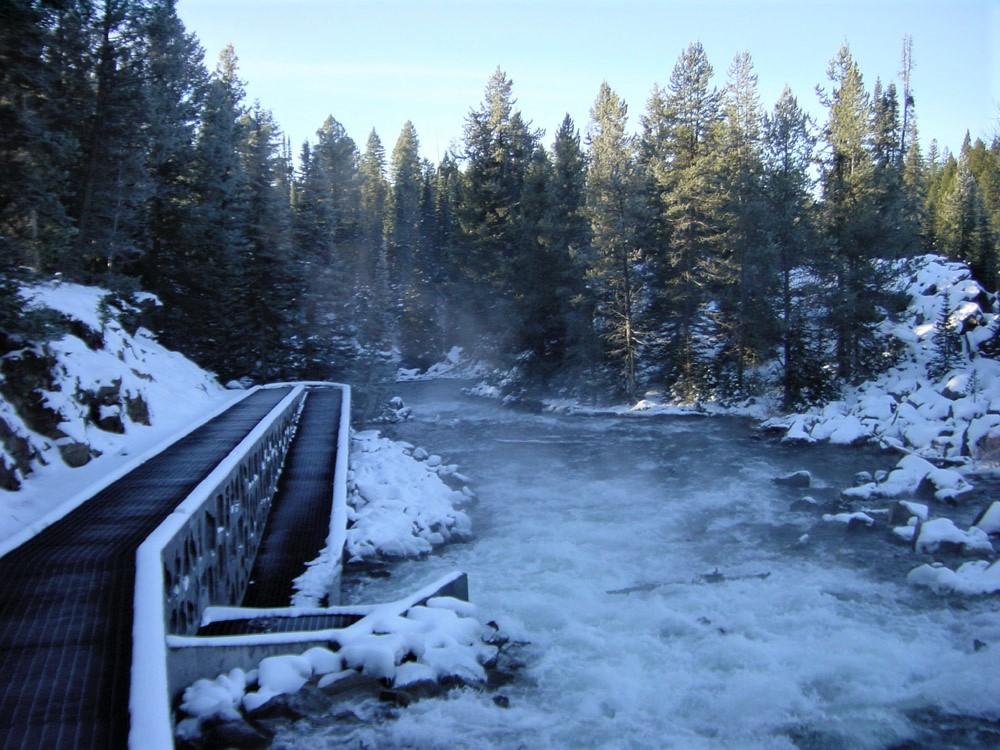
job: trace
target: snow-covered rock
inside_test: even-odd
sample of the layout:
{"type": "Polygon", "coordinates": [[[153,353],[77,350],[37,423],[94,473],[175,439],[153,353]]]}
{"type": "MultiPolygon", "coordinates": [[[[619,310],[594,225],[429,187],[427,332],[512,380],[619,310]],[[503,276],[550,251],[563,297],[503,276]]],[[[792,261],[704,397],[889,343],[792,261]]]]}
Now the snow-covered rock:
{"type": "Polygon", "coordinates": [[[944,518],[938,518],[918,524],[914,544],[914,550],[920,553],[933,553],[943,549],[957,548],[966,553],[979,553],[984,552],[992,554],[994,550],[986,532],[974,526],[967,531],[960,530],[951,519],[944,518]]]}
{"type": "Polygon", "coordinates": [[[822,521],[830,523],[841,523],[846,525],[850,528],[855,528],[859,526],[870,527],[874,525],[875,521],[868,513],[860,512],[846,512],[834,514],[823,514],[822,521]]]}
{"type": "Polygon", "coordinates": [[[973,525],[988,534],[1000,534],[1000,501],[994,501],[978,515],[973,525]]]}
{"type": "Polygon", "coordinates": [[[364,431],[353,434],[351,456],[351,479],[349,483],[349,525],[346,548],[349,559],[358,560],[380,555],[391,556],[411,556],[429,553],[433,547],[453,538],[466,538],[471,532],[471,523],[467,514],[459,508],[467,502],[467,493],[450,488],[437,473],[443,462],[439,456],[431,456],[417,447],[410,456],[405,445],[383,437],[376,431],[364,431]],[[416,460],[419,454],[424,460],[416,460]]]}
{"type": "Polygon", "coordinates": [[[953,570],[939,563],[922,565],[910,571],[907,577],[908,582],[913,585],[927,587],[938,593],[956,593],[968,595],[982,595],[1000,592],[1000,561],[992,562],[978,560],[964,563],[957,570],[953,570]]]}
{"type": "Polygon", "coordinates": [[[908,455],[903,457],[884,479],[844,490],[841,494],[848,499],[861,499],[913,497],[925,493],[931,494],[939,501],[953,501],[974,488],[957,471],[937,468],[927,460],[915,455],[908,455]]]}
{"type": "Polygon", "coordinates": [[[480,622],[475,605],[449,597],[440,596],[428,599],[425,604],[410,607],[401,614],[376,612],[354,624],[338,631],[332,636],[337,652],[315,646],[301,654],[286,654],[264,658],[250,675],[237,669],[213,679],[200,679],[185,690],[180,709],[187,716],[176,724],[178,737],[190,741],[198,740],[207,721],[216,718],[241,723],[244,714],[252,715],[277,696],[295,693],[315,678],[319,688],[329,688],[337,683],[360,675],[402,687],[420,682],[435,683],[452,677],[471,684],[483,684],[487,678],[484,666],[497,653],[488,638],[494,631],[480,622]]]}

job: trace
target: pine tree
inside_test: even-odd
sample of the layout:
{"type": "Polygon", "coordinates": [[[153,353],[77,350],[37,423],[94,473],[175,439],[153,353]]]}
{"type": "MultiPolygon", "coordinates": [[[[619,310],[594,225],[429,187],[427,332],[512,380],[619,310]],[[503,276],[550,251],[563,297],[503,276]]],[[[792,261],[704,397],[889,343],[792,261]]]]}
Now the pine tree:
{"type": "Polygon", "coordinates": [[[557,130],[552,151],[552,173],[550,181],[550,251],[552,263],[558,274],[553,294],[558,305],[558,316],[564,329],[564,351],[561,356],[563,365],[575,373],[583,373],[600,360],[600,345],[593,328],[596,302],[591,290],[585,282],[586,268],[591,259],[590,230],[585,204],[586,174],[586,159],[581,147],[580,135],[568,113],[557,130]]]}
{"type": "Polygon", "coordinates": [[[149,8],[143,19],[145,38],[142,54],[146,61],[146,98],[149,116],[149,131],[146,167],[150,180],[149,189],[144,207],[144,255],[142,259],[142,277],[145,287],[151,291],[171,297],[170,287],[177,283],[176,276],[181,269],[189,238],[184,232],[194,219],[193,166],[195,159],[194,145],[208,78],[202,62],[203,52],[194,35],[187,33],[176,13],[174,0],[161,0],[149,8]]]}
{"type": "MultiPolygon", "coordinates": [[[[487,83],[483,101],[478,109],[472,110],[466,118],[463,156],[466,164],[462,195],[461,222],[466,239],[467,254],[463,266],[469,286],[471,314],[495,335],[509,330],[516,331],[520,323],[513,301],[521,276],[517,265],[524,247],[523,226],[517,216],[526,172],[538,136],[514,108],[516,103],[512,96],[513,82],[498,68],[487,83]]],[[[497,346],[502,350],[517,346],[516,338],[505,334],[497,346]]]]}
{"type": "Polygon", "coordinates": [[[826,131],[827,153],[821,176],[824,202],[824,227],[831,251],[827,270],[833,280],[833,291],[828,306],[830,324],[836,335],[838,376],[849,380],[870,375],[878,364],[874,351],[877,347],[875,325],[883,317],[879,306],[885,297],[886,280],[877,262],[881,240],[875,167],[872,156],[871,107],[859,68],[845,44],[827,69],[832,88],[829,94],[820,91],[822,99],[830,111],[826,131]]]}
{"type": "Polygon", "coordinates": [[[961,362],[963,350],[962,336],[952,318],[952,312],[949,302],[947,292],[941,292],[940,297],[940,308],[938,317],[935,322],[932,343],[934,354],[927,367],[929,377],[936,380],[945,376],[961,362]]]}
{"type": "Polygon", "coordinates": [[[246,180],[247,206],[245,230],[246,252],[240,263],[244,281],[244,298],[240,305],[257,334],[246,339],[246,349],[253,362],[251,372],[260,380],[274,380],[288,373],[293,354],[290,343],[296,320],[300,280],[294,275],[295,267],[290,261],[292,236],[291,213],[281,178],[285,168],[281,152],[281,134],[271,113],[255,103],[241,120],[242,142],[240,146],[242,170],[246,180]]]}
{"type": "Polygon", "coordinates": [[[151,188],[145,167],[148,112],[144,87],[145,63],[137,40],[142,34],[138,4],[129,0],[104,0],[93,21],[97,40],[92,99],[82,118],[79,161],[73,170],[73,184],[78,187],[69,211],[77,227],[75,259],[70,268],[87,279],[127,271],[138,260],[142,249],[142,207],[151,188]]]}
{"type": "Polygon", "coordinates": [[[644,125],[644,157],[658,204],[657,209],[669,231],[666,243],[649,259],[656,281],[659,314],[669,330],[667,379],[682,398],[695,398],[702,375],[696,356],[695,330],[699,325],[699,307],[705,300],[705,288],[723,272],[726,249],[724,238],[727,196],[722,182],[721,151],[717,147],[720,119],[720,95],[711,85],[712,68],[701,45],[696,43],[689,46],[678,59],[665,92],[654,91],[644,125]]]}
{"type": "Polygon", "coordinates": [[[996,268],[993,262],[993,251],[986,211],[981,192],[973,172],[972,161],[972,147],[967,133],[958,162],[956,174],[950,186],[946,187],[942,195],[938,214],[940,250],[949,256],[967,263],[977,278],[989,280],[995,278],[996,268]]]}
{"type": "Polygon", "coordinates": [[[639,320],[642,281],[638,265],[641,257],[640,230],[644,214],[640,190],[641,180],[632,139],[626,132],[627,106],[605,82],[601,86],[593,108],[588,132],[589,158],[586,187],[587,211],[590,218],[594,255],[587,274],[597,296],[596,327],[606,344],[607,356],[614,370],[616,387],[630,399],[637,394],[637,364],[640,341],[639,320]]]}
{"type": "Polygon", "coordinates": [[[780,295],[778,318],[780,329],[782,399],[784,408],[790,410],[800,403],[812,377],[823,371],[822,362],[809,355],[820,350],[811,345],[807,321],[814,306],[814,295],[800,283],[793,286],[793,274],[797,268],[805,270],[812,261],[810,250],[814,244],[814,208],[812,198],[814,183],[811,172],[816,139],[812,132],[809,118],[799,105],[791,91],[786,85],[772,113],[765,121],[764,152],[765,169],[763,194],[767,204],[767,228],[779,281],[780,295]]]}
{"type": "Polygon", "coordinates": [[[28,0],[13,0],[6,5],[0,30],[0,273],[5,312],[0,313],[0,330],[9,331],[15,329],[20,306],[12,278],[23,264],[41,272],[58,270],[72,236],[72,229],[61,199],[67,189],[64,169],[73,152],[74,143],[60,127],[61,70],[48,52],[54,45],[54,30],[61,12],[57,6],[28,0]]]}
{"type": "Polygon", "coordinates": [[[389,222],[389,282],[400,299],[412,283],[417,252],[422,186],[422,173],[419,152],[419,142],[413,123],[408,120],[404,125],[392,153],[390,168],[391,190],[389,222]]]}
{"type": "Polygon", "coordinates": [[[713,291],[720,300],[718,322],[722,330],[723,344],[718,357],[721,368],[733,370],[731,384],[725,379],[720,384],[728,395],[744,395],[745,369],[764,360],[776,335],[768,299],[776,282],[765,223],[766,206],[763,201],[762,127],[763,121],[757,90],[757,80],[749,54],[743,52],[734,59],[722,100],[723,120],[720,130],[719,145],[725,155],[722,161],[722,179],[728,202],[719,221],[725,225],[725,249],[715,264],[713,291]]]}
{"type": "Polygon", "coordinates": [[[380,350],[386,347],[391,335],[391,304],[388,282],[386,231],[388,219],[389,184],[386,178],[385,153],[380,139],[373,128],[369,136],[359,166],[360,188],[360,235],[362,246],[363,261],[358,282],[359,306],[357,312],[362,323],[362,340],[368,345],[380,350]]]}
{"type": "Polygon", "coordinates": [[[238,61],[234,49],[230,46],[223,50],[207,91],[200,128],[197,138],[191,180],[196,205],[190,225],[185,230],[185,254],[164,303],[166,319],[164,323],[169,339],[225,378],[249,374],[253,363],[245,348],[243,335],[250,316],[244,305],[247,295],[244,262],[248,247],[246,231],[249,215],[247,179],[239,153],[245,136],[242,120],[244,113],[244,85],[238,74],[238,61]]]}

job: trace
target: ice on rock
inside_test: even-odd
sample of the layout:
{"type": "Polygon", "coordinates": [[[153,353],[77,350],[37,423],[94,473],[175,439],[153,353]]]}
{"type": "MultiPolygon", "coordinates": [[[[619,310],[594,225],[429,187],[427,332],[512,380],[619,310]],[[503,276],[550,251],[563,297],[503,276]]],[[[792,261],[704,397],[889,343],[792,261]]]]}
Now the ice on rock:
{"type": "Polygon", "coordinates": [[[982,595],[1000,592],[1000,561],[991,563],[987,561],[976,560],[965,563],[954,571],[939,563],[920,566],[910,571],[906,579],[911,585],[928,587],[937,593],[947,593],[951,592],[968,595],[982,595]]]}
{"type": "Polygon", "coordinates": [[[938,518],[923,523],[919,525],[914,543],[914,550],[921,553],[934,553],[947,546],[959,547],[965,552],[984,552],[993,553],[994,550],[986,532],[974,526],[967,531],[963,531],[956,526],[952,520],[945,518],[938,518]]]}

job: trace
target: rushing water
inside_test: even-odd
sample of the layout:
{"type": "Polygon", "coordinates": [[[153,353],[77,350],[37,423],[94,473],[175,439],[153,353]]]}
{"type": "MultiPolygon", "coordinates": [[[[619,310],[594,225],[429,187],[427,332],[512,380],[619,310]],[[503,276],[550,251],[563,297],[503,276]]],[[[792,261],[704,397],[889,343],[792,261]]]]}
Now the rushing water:
{"type": "Polygon", "coordinates": [[[808,493],[830,508],[858,470],[889,467],[895,459],[869,451],[828,448],[792,449],[759,438],[746,420],[719,418],[594,418],[525,414],[461,396],[455,383],[401,384],[398,391],[413,409],[413,419],[388,431],[460,465],[480,497],[469,508],[476,537],[424,559],[394,564],[389,578],[350,580],[348,600],[389,600],[456,568],[469,573],[472,598],[485,619],[494,619],[517,639],[530,642],[515,653],[524,665],[509,683],[493,691],[462,689],[415,703],[385,718],[370,699],[346,707],[371,722],[344,721],[344,702],[310,697],[313,716],[282,728],[276,748],[327,748],[1000,748],[1000,670],[1000,607],[997,599],[944,598],[906,585],[905,573],[921,561],[907,548],[889,543],[883,530],[848,532],[842,525],[822,523],[819,510],[790,510],[791,502],[808,493]],[[772,477],[805,468],[815,477],[809,491],[778,487],[772,477]]]}

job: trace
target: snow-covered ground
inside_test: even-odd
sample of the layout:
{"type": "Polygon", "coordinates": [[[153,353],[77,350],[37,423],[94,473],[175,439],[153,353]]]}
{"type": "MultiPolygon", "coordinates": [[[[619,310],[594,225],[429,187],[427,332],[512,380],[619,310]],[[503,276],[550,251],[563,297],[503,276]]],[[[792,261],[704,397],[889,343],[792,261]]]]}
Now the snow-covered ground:
{"type": "MultiPolygon", "coordinates": [[[[120,322],[121,310],[106,303],[107,290],[74,284],[53,282],[27,287],[22,292],[33,308],[47,308],[74,323],[73,331],[28,351],[12,352],[3,358],[10,361],[28,355],[51,360],[51,379],[40,375],[40,407],[27,414],[8,398],[0,398],[0,419],[9,435],[0,446],[0,459],[9,469],[18,465],[12,447],[17,443],[22,465],[13,472],[21,486],[17,491],[0,490],[0,543],[40,522],[53,510],[78,500],[90,484],[103,481],[175,434],[190,429],[194,422],[240,395],[223,389],[212,375],[179,354],[163,347],[143,327],[131,333],[120,322]],[[40,417],[51,425],[47,435],[32,429],[29,424],[40,417]],[[65,450],[75,463],[84,464],[73,469],[62,459],[65,450]]],[[[4,361],[4,373],[21,373],[17,363],[4,361]]],[[[14,390],[24,383],[9,383],[14,390]]]]}

